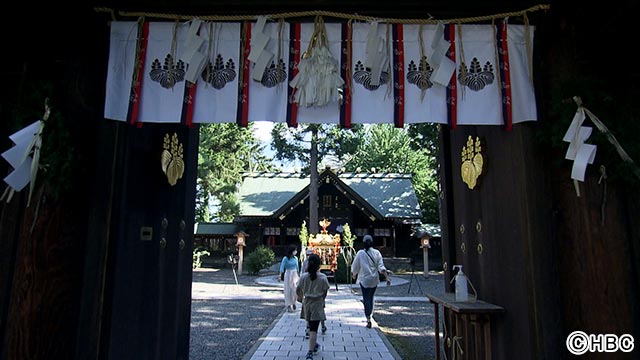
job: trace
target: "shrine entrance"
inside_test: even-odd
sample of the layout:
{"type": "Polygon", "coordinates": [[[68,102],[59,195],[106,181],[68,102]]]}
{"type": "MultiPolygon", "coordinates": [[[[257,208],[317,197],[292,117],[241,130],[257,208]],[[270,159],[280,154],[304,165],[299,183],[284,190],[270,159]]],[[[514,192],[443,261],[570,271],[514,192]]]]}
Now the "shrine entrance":
{"type": "MultiPolygon", "coordinates": [[[[150,59],[145,75],[145,82],[172,99],[161,97],[150,108],[162,123],[138,121],[131,117],[140,99],[132,92],[132,74],[124,72],[115,107],[109,107],[111,119],[125,120],[121,122],[102,119],[100,126],[101,157],[100,176],[95,176],[99,189],[92,204],[101,216],[91,216],[89,227],[96,240],[87,242],[87,261],[83,276],[82,301],[76,336],[78,358],[129,359],[188,359],[189,348],[193,237],[198,143],[198,124],[189,121],[191,88],[169,89],[180,77],[150,59]],[[186,118],[174,123],[168,123],[167,117],[184,113],[186,118]]],[[[542,251],[530,248],[532,238],[545,237],[544,227],[530,226],[531,215],[539,214],[540,188],[527,182],[538,169],[535,155],[531,125],[523,124],[511,127],[473,125],[474,104],[467,109],[467,118],[461,116],[448,126],[455,93],[446,91],[449,79],[441,80],[440,91],[427,101],[438,101],[436,116],[443,125],[440,131],[443,240],[443,259],[447,284],[452,276],[452,265],[463,262],[483,299],[502,305],[507,304],[516,316],[498,325],[500,333],[532,339],[542,330],[527,317],[532,307],[548,310],[537,302],[544,294],[539,292],[531,296],[529,284],[536,279],[528,278],[509,288],[509,294],[500,293],[497,283],[512,283],[513,279],[503,268],[489,265],[500,261],[509,268],[532,264],[522,253],[542,251]],[[461,181],[460,154],[470,138],[483,140],[482,148],[491,168],[484,177],[472,179],[480,185],[473,192],[461,181]],[[503,257],[501,251],[505,246],[519,256],[503,257]],[[501,216],[487,216],[498,205],[501,216]],[[522,236],[518,243],[511,236],[522,236]],[[511,211],[515,203],[519,211],[511,211]]],[[[403,88],[406,96],[402,101],[385,101],[385,86],[375,96],[368,92],[379,87],[361,78],[353,89],[367,99],[347,115],[339,111],[331,116],[333,123],[348,126],[351,120],[366,122],[380,111],[399,127],[412,118],[424,117],[420,95],[426,91],[427,79],[403,88]],[[404,109],[400,105],[412,102],[416,107],[404,109]],[[379,109],[373,106],[389,102],[391,106],[379,109]]],[[[237,121],[241,125],[247,121],[251,111],[271,115],[267,107],[277,101],[262,101],[259,111],[235,98],[225,109],[238,108],[237,116],[225,117],[225,121],[237,121]]],[[[138,53],[135,33],[145,34],[145,25],[128,24],[120,39],[126,44],[131,40],[133,54],[138,53]]],[[[515,344],[523,344],[508,336],[494,337],[505,354],[516,353],[515,344]]],[[[489,57],[495,56],[493,28],[484,27],[489,57]]],[[[492,105],[491,123],[482,125],[502,125],[501,108],[492,105]]],[[[300,106],[299,121],[317,117],[300,106]]],[[[171,30],[168,36],[152,44],[163,43],[171,50],[171,30]]],[[[250,83],[248,73],[242,77],[245,93],[255,82],[250,83]]],[[[282,78],[274,74],[261,83],[267,85],[282,78]]],[[[421,49],[415,46],[412,50],[420,66],[421,49]]],[[[535,119],[535,114],[524,110],[523,121],[535,119]]],[[[447,38],[457,35],[454,26],[447,26],[447,38]]],[[[163,50],[162,56],[168,67],[175,65],[163,50]]],[[[422,27],[408,27],[417,39],[422,27]]],[[[493,91],[491,104],[501,103],[501,98],[493,91]]],[[[260,91],[252,89],[253,99],[262,100],[260,91]]],[[[328,29],[338,29],[346,35],[349,31],[328,23],[328,29]]],[[[380,26],[380,34],[392,34],[391,29],[380,26]]],[[[164,23],[158,26],[162,31],[175,28],[164,23]]],[[[366,71],[355,65],[354,69],[366,78],[366,71]]],[[[367,25],[357,33],[366,39],[367,25]]],[[[417,76],[416,69],[407,62],[407,69],[417,76]]],[[[396,23],[393,33],[397,36],[402,27],[396,23]]],[[[128,52],[122,58],[135,64],[128,52]]],[[[365,45],[357,49],[365,59],[365,45]]],[[[439,31],[433,23],[430,37],[439,31]]],[[[280,91],[276,100],[287,102],[280,91]]],[[[448,42],[442,33],[437,42],[448,42]]],[[[453,71],[453,60],[448,59],[449,69],[453,71]]],[[[251,29],[251,22],[245,22],[244,29],[251,29]]],[[[490,86],[488,81],[473,86],[490,86]]],[[[113,94],[114,87],[108,87],[107,94],[113,94]]],[[[236,60],[238,66],[249,62],[236,60]]],[[[318,249],[330,253],[332,248],[318,249]]],[[[338,47],[336,54],[345,53],[338,47]]],[[[246,93],[237,98],[245,99],[246,93]]]]}
{"type": "MultiPolygon", "coordinates": [[[[191,88],[164,88],[179,81],[178,70],[187,70],[171,57],[175,21],[167,21],[159,28],[169,35],[156,42],[167,46],[145,65],[145,73],[162,93],[171,97],[170,111],[163,111],[165,102],[156,102],[159,117],[181,114],[174,123],[130,122],[127,104],[139,100],[131,90],[135,60],[131,56],[123,78],[117,121],[105,120],[105,83],[109,51],[107,22],[116,19],[86,8],[80,14],[41,11],[28,22],[38,28],[38,43],[6,21],[7,48],[15,48],[2,71],[6,84],[1,102],[3,119],[26,124],[32,114],[14,115],[11,101],[22,96],[38,97],[37,114],[41,114],[42,95],[23,85],[30,80],[52,80],[59,96],[55,105],[66,118],[49,119],[48,129],[67,130],[54,146],[60,159],[77,154],[74,172],[57,182],[70,188],[61,199],[37,195],[29,208],[22,193],[2,208],[0,252],[0,332],[1,358],[152,359],[188,359],[193,228],[199,126],[188,122],[191,88]]],[[[526,84],[545,84],[541,110],[555,128],[563,124],[557,111],[568,104],[549,83],[582,76],[573,56],[589,54],[563,25],[572,23],[593,30],[591,22],[603,9],[569,8],[562,9],[546,26],[545,48],[507,52],[512,61],[520,54],[522,63],[504,67],[506,49],[495,44],[516,35],[524,50],[529,32],[509,14],[510,23],[498,21],[491,27],[486,17],[479,31],[464,31],[454,23],[439,31],[433,23],[423,48],[390,49],[390,61],[404,61],[407,67],[392,67],[393,71],[407,70],[402,84],[377,81],[365,67],[368,19],[353,21],[362,42],[360,48],[339,48],[333,53],[353,63],[353,89],[368,100],[353,105],[356,112],[335,111],[332,124],[365,123],[379,114],[389,114],[387,122],[402,126],[426,114],[423,107],[405,108],[400,105],[434,102],[439,105],[432,116],[440,119],[441,217],[443,262],[447,285],[453,276],[453,265],[462,264],[480,299],[506,309],[504,316],[491,323],[491,348],[495,359],[554,359],[565,346],[566,329],[584,329],[594,333],[637,334],[638,272],[637,228],[631,219],[637,219],[637,194],[620,187],[606,187],[606,174],[591,173],[582,186],[584,196],[576,198],[567,165],[556,168],[549,163],[563,161],[563,157],[539,145],[541,123],[527,122],[538,109],[535,99],[519,100],[521,81],[498,86],[508,68],[526,84]],[[464,77],[451,76],[432,94],[434,68],[421,57],[432,50],[436,33],[441,40],[462,45],[455,54],[445,49],[439,60],[450,69],[460,69],[464,77]],[[511,104],[521,118],[501,117],[511,104]],[[543,73],[534,73],[526,59],[534,61],[543,73]],[[486,99],[476,96],[481,89],[492,92],[486,99]],[[378,108],[391,95],[391,107],[378,108]],[[487,46],[472,46],[480,36],[487,46]],[[379,98],[370,95],[379,88],[379,98]],[[481,123],[472,122],[479,113],[481,123]]],[[[252,63],[240,60],[240,38],[251,44],[247,26],[235,28],[237,47],[231,64],[228,56],[212,65],[221,77],[207,77],[210,91],[226,81],[248,81],[254,77],[230,73],[252,63]]],[[[254,89],[250,93],[259,110],[245,102],[248,86],[231,99],[216,99],[239,111],[223,119],[228,122],[253,121],[248,113],[274,114],[268,107],[277,103],[254,89]]],[[[446,3],[432,4],[441,20],[460,12],[480,14],[506,11],[503,3],[466,1],[456,10],[446,3]]],[[[369,7],[375,18],[409,16],[416,10],[425,13],[424,4],[413,1],[369,7]]],[[[413,34],[417,43],[421,26],[379,26],[381,38],[413,34]]],[[[246,13],[249,8],[272,14],[273,3],[243,1],[229,6],[229,13],[246,13]]],[[[263,79],[251,80],[266,87],[284,79],[278,69],[289,69],[290,62],[278,61],[263,79]]],[[[276,21],[267,25],[273,34],[312,35],[313,26],[290,27],[288,33],[276,21]]],[[[138,30],[144,35],[144,26],[123,33],[122,41],[136,55],[138,30]]],[[[347,24],[326,22],[328,33],[350,34],[347,24]]],[[[350,11],[358,5],[328,0],[323,7],[350,11]]],[[[278,102],[288,105],[288,83],[276,92],[278,102]]],[[[317,114],[300,107],[299,120],[318,119],[317,114]]],[[[595,83],[603,94],[623,82],[595,83]]],[[[278,113],[280,122],[291,122],[291,107],[278,113]]],[[[598,40],[620,40],[605,27],[598,40]]],[[[4,135],[16,130],[5,120],[1,125],[4,135]]],[[[285,11],[314,4],[289,4],[285,11]]],[[[270,53],[287,53],[288,43],[270,53]]],[[[617,100],[618,93],[606,93],[604,98],[617,100]]],[[[619,26],[633,26],[633,21],[618,21],[619,26]]],[[[7,174],[13,169],[2,161],[7,174]]],[[[381,81],[395,73],[381,74],[381,81]]],[[[34,11],[26,2],[25,13],[34,11]]]]}

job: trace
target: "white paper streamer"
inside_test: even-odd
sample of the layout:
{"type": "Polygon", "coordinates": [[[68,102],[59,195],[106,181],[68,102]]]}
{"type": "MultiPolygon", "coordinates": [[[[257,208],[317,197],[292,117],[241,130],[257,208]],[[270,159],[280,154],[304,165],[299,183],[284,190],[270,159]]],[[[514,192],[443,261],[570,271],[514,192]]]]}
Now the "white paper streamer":
{"type": "Polygon", "coordinates": [[[431,59],[431,63],[434,70],[431,81],[446,87],[449,83],[452,75],[456,68],[456,64],[450,59],[445,56],[450,47],[450,42],[444,39],[444,24],[439,23],[436,28],[436,33],[433,41],[431,45],[433,52],[431,59]]]}
{"type": "Polygon", "coordinates": [[[16,144],[10,149],[1,154],[2,156],[14,169],[4,180],[8,187],[0,198],[0,201],[5,200],[9,202],[15,192],[21,191],[26,185],[30,183],[30,189],[28,197],[27,206],[29,205],[35,184],[39,164],[40,150],[42,142],[42,133],[45,122],[49,118],[50,110],[47,99],[45,102],[45,113],[42,120],[38,120],[13,134],[8,137],[16,144]]]}
{"type": "Polygon", "coordinates": [[[204,37],[198,35],[198,31],[202,22],[200,19],[194,19],[192,22],[188,32],[185,49],[182,57],[188,62],[188,69],[184,79],[192,83],[196,83],[198,77],[201,73],[206,63],[206,57],[200,50],[205,41],[204,37]]]}
{"type": "Polygon", "coordinates": [[[583,181],[588,163],[593,163],[597,146],[584,143],[592,133],[592,128],[581,126],[585,119],[584,111],[579,102],[579,106],[568,129],[563,137],[563,141],[569,142],[569,146],[565,155],[565,159],[573,160],[571,178],[573,179],[576,196],[580,197],[580,191],[577,181],[583,181]]]}
{"type": "Polygon", "coordinates": [[[262,79],[264,72],[271,62],[275,55],[265,49],[271,37],[263,33],[267,19],[267,16],[259,16],[251,34],[251,50],[248,59],[255,64],[252,76],[253,80],[258,81],[262,79]]]}
{"type": "Polygon", "coordinates": [[[581,144],[576,154],[572,169],[571,177],[572,179],[584,182],[584,180],[587,164],[593,164],[597,148],[597,145],[587,144],[581,144]]]}

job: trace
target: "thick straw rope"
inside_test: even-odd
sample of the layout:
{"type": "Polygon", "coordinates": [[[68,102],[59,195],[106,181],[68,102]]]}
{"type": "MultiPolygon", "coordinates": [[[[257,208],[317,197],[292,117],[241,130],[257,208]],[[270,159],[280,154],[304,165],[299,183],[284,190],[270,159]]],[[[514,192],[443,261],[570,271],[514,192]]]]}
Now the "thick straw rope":
{"type": "MultiPolygon", "coordinates": [[[[302,17],[321,16],[363,21],[376,21],[390,23],[415,24],[459,23],[473,23],[492,20],[497,18],[514,17],[522,16],[529,12],[551,9],[549,4],[539,4],[520,11],[464,18],[446,19],[411,19],[389,18],[382,18],[352,14],[318,10],[314,11],[290,12],[270,15],[266,15],[271,19],[281,19],[302,17]]],[[[181,20],[189,20],[196,18],[203,20],[218,21],[254,21],[258,15],[193,15],[166,13],[134,12],[118,11],[118,15],[122,17],[139,17],[143,16],[150,18],[181,20]]],[[[113,9],[102,7],[97,7],[93,9],[97,12],[105,12],[110,14],[114,14],[113,9]]]]}

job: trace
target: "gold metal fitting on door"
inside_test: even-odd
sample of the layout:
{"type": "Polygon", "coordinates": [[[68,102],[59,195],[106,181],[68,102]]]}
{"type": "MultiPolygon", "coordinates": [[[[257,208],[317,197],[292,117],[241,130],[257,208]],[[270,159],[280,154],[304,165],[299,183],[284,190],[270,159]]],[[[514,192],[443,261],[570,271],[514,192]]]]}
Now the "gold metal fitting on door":
{"type": "Polygon", "coordinates": [[[182,178],[185,168],[183,157],[183,146],[178,139],[177,132],[172,135],[166,134],[163,140],[163,150],[161,156],[161,167],[167,178],[170,185],[174,186],[180,178],[182,178]]]}

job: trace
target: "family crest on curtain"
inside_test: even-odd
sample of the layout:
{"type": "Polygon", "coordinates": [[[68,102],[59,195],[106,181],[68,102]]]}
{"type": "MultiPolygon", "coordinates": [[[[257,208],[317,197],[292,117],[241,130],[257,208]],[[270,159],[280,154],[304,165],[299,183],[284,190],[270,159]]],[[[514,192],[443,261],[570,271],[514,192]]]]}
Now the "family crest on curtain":
{"type": "Polygon", "coordinates": [[[351,21],[325,22],[320,16],[313,22],[272,21],[263,16],[254,21],[236,22],[195,20],[180,22],[112,21],[106,95],[105,118],[133,123],[142,122],[175,123],[217,123],[236,122],[242,126],[251,121],[286,122],[290,127],[302,123],[332,123],[346,127],[360,123],[391,123],[399,127],[413,123],[435,123],[451,125],[498,125],[510,129],[514,123],[537,120],[531,61],[534,28],[528,25],[512,25],[503,19],[491,25],[461,24],[407,24],[378,21],[361,22],[351,21]]]}

